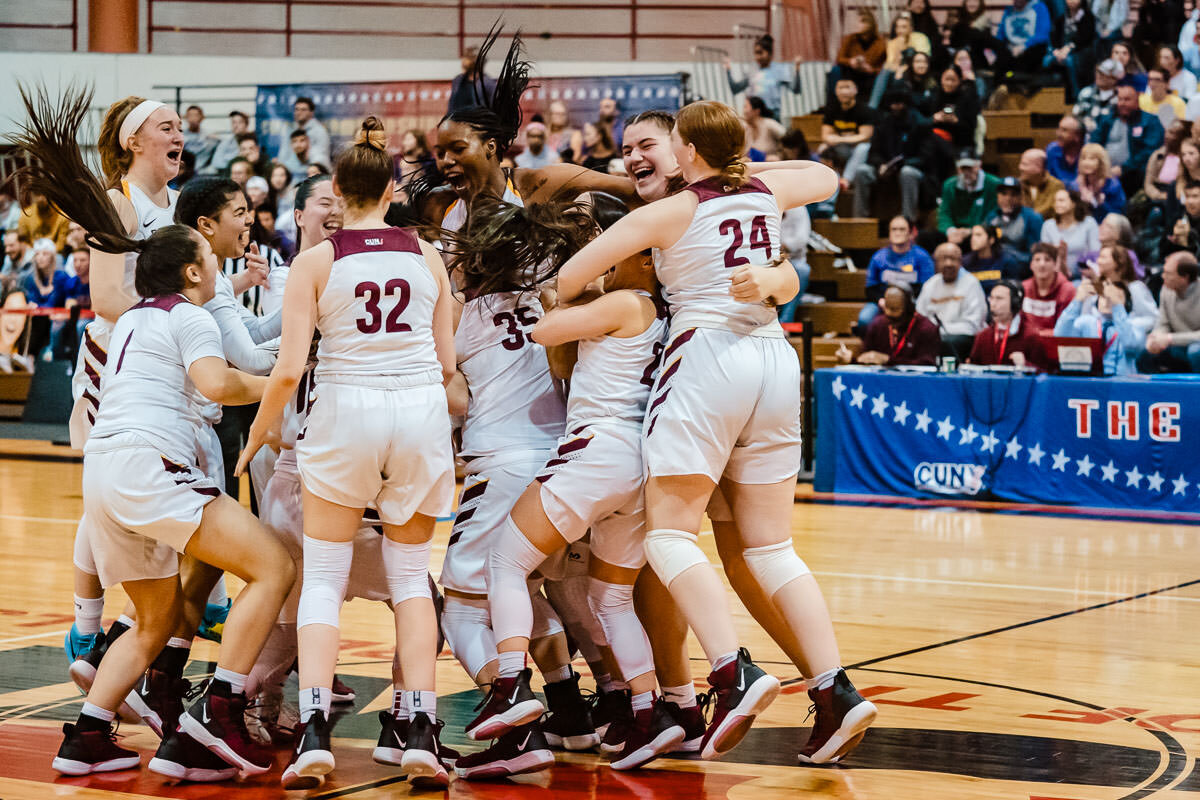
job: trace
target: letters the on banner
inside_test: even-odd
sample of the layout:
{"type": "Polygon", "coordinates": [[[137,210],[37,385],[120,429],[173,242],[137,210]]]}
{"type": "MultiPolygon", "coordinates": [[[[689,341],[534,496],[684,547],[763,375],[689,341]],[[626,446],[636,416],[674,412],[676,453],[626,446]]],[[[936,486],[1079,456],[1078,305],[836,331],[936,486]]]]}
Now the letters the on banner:
{"type": "Polygon", "coordinates": [[[1185,436],[1200,426],[1200,384],[1184,380],[906,374],[837,369],[816,372],[818,430],[815,487],[820,491],[924,497],[958,497],[1059,505],[1193,512],[1200,508],[1200,463],[1188,456],[1185,436]]]}

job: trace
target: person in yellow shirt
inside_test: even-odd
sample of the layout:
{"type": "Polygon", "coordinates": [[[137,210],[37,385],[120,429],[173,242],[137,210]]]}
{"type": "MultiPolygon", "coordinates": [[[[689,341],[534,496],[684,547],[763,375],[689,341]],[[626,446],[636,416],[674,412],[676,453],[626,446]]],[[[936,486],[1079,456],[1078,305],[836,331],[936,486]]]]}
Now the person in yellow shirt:
{"type": "Polygon", "coordinates": [[[1168,77],[1160,67],[1152,67],[1147,70],[1148,88],[1139,98],[1139,108],[1148,113],[1156,114],[1165,129],[1176,119],[1185,119],[1186,111],[1186,102],[1172,91],[1168,84],[1168,77]]]}
{"type": "Polygon", "coordinates": [[[30,242],[43,238],[47,238],[53,241],[57,250],[61,250],[65,245],[69,227],[68,220],[52,208],[45,196],[37,193],[31,193],[29,205],[22,209],[17,231],[27,237],[30,242]]]}

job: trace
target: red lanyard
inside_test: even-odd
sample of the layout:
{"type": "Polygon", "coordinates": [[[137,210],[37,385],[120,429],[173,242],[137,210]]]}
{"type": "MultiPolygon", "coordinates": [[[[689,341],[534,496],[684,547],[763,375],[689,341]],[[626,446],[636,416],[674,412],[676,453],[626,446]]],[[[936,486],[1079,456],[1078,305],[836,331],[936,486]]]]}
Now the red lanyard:
{"type": "Polygon", "coordinates": [[[997,357],[997,363],[1003,363],[1007,343],[1009,335],[1009,328],[1005,328],[1002,340],[998,334],[994,329],[994,344],[999,340],[999,353],[997,357]]]}
{"type": "MultiPolygon", "coordinates": [[[[1114,344],[1118,337],[1119,333],[1115,332],[1112,337],[1105,346],[1105,350],[1109,349],[1114,344]]],[[[1103,342],[1103,322],[1098,322],[1098,336],[1103,342]]]]}
{"type": "MultiPolygon", "coordinates": [[[[892,358],[896,357],[902,349],[915,322],[916,313],[914,313],[902,338],[900,338],[899,343],[894,345],[891,355],[892,358]]],[[[895,329],[889,325],[889,340],[895,340],[895,329]]]]}

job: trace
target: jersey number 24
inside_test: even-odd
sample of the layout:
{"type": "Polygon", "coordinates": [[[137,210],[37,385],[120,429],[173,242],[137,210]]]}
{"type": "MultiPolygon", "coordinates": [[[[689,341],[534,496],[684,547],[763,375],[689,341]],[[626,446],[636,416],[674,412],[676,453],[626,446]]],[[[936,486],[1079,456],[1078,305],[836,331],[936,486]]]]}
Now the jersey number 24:
{"type": "MultiPolygon", "coordinates": [[[[734,268],[751,263],[748,258],[738,255],[738,250],[742,247],[744,239],[742,225],[740,220],[731,218],[720,222],[719,231],[724,236],[732,235],[732,240],[724,254],[724,263],[726,268],[734,268]]],[[[752,219],[750,227],[749,244],[750,249],[763,249],[767,260],[772,259],[773,251],[766,222],[766,215],[757,215],[752,219]]]]}

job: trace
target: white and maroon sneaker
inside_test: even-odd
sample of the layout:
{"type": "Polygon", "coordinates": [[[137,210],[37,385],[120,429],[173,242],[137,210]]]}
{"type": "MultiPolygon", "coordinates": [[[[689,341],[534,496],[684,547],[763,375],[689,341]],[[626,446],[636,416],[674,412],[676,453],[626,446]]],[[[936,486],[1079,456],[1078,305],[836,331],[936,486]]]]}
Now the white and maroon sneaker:
{"type": "Polygon", "coordinates": [[[704,697],[705,703],[713,705],[713,716],[707,727],[700,750],[702,759],[710,759],[729,751],[738,744],[751,727],[756,717],[764,711],[779,694],[781,685],[777,678],[766,673],[753,663],[747,650],[741,647],[735,660],[710,674],[708,680],[713,689],[704,697]]]}
{"type": "Polygon", "coordinates": [[[555,760],[537,721],[511,730],[494,742],[486,750],[460,757],[455,763],[455,772],[459,777],[470,780],[482,780],[497,779],[544,770],[552,766],[555,760]]]}
{"type": "Polygon", "coordinates": [[[638,768],[661,755],[672,752],[684,739],[686,734],[682,726],[677,724],[661,699],[655,701],[651,708],[634,711],[633,723],[625,739],[622,749],[611,756],[610,766],[616,770],[629,770],[638,768]]]}
{"type": "Polygon", "coordinates": [[[810,711],[815,711],[816,719],[809,739],[797,756],[801,764],[837,763],[857,746],[876,717],[877,710],[875,705],[861,696],[850,681],[844,670],[839,669],[832,685],[824,689],[809,689],[809,696],[813,704],[810,711]]]}
{"type": "Polygon", "coordinates": [[[525,668],[517,676],[497,678],[492,684],[488,694],[477,708],[483,711],[467,726],[466,733],[469,738],[475,740],[485,740],[501,736],[514,728],[536,721],[546,710],[533,694],[530,687],[531,669],[525,668]]]}
{"type": "Polygon", "coordinates": [[[77,724],[73,725],[68,723],[63,726],[64,739],[52,763],[54,769],[63,775],[80,776],[100,772],[109,772],[136,768],[140,766],[140,754],[136,751],[121,748],[116,742],[115,725],[110,724],[102,729],[83,729],[77,724]]]}

